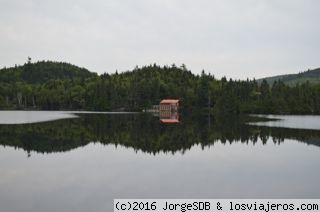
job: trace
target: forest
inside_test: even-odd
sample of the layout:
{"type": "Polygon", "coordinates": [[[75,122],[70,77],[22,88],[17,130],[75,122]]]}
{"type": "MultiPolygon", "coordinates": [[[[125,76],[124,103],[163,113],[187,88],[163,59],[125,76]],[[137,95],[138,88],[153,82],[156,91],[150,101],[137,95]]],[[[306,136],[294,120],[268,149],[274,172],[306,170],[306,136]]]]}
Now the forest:
{"type": "Polygon", "coordinates": [[[141,67],[137,67],[132,70],[119,73],[117,72],[110,74],[106,73],[99,75],[83,68],[67,63],[48,61],[31,62],[31,58],[23,65],[0,69],[0,109],[5,110],[9,109],[34,110],[79,110],[102,111],[141,111],[159,103],[161,98],[179,98],[182,111],[195,110],[212,112],[216,114],[247,114],[251,113],[272,114],[320,114],[320,83],[311,83],[307,82],[288,85],[278,79],[271,84],[264,80],[260,82],[256,80],[235,80],[225,78],[217,79],[211,74],[204,71],[199,75],[194,74],[184,65],[159,66],[155,64],[141,67]]]}

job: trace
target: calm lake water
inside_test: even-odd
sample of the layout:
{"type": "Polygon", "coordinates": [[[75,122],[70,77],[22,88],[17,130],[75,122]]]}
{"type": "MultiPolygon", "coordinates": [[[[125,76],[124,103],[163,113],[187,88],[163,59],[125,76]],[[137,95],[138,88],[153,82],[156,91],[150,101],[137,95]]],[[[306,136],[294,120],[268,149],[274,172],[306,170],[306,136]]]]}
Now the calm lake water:
{"type": "Polygon", "coordinates": [[[159,118],[146,114],[107,114],[84,113],[72,114],[68,112],[12,112],[0,111],[0,209],[7,212],[16,211],[39,212],[46,211],[112,211],[114,198],[320,198],[320,131],[317,127],[320,121],[320,116],[280,117],[291,122],[293,118],[298,118],[300,122],[311,124],[308,129],[291,128],[282,121],[280,125],[274,121],[266,122],[265,126],[246,124],[247,120],[219,119],[197,116],[180,115],[180,123],[165,124],[160,122],[159,118]]]}

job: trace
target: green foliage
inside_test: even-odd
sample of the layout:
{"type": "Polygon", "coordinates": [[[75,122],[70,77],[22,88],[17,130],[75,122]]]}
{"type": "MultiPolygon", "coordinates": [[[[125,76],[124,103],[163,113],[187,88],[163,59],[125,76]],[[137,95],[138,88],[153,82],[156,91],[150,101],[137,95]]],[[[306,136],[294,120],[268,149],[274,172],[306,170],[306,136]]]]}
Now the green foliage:
{"type": "MultiPolygon", "coordinates": [[[[70,64],[46,61],[32,63],[30,59],[25,65],[0,69],[0,109],[33,109],[56,110],[130,111],[140,111],[159,103],[160,99],[167,98],[180,98],[182,110],[213,110],[215,114],[267,113],[284,114],[320,114],[320,84],[307,82],[290,86],[281,81],[276,81],[271,85],[265,80],[258,82],[254,80],[239,81],[224,78],[218,80],[203,71],[200,76],[194,74],[183,65],[179,67],[174,65],[161,67],[156,64],[142,67],[137,67],[132,71],[120,73],[98,75],[87,70],[70,64]]],[[[310,71],[307,77],[313,76],[314,71],[310,71]]]]}
{"type": "Polygon", "coordinates": [[[308,81],[309,81],[309,83],[315,84],[320,83],[320,68],[319,68],[312,70],[308,70],[297,74],[283,75],[271,77],[264,78],[257,81],[261,82],[264,80],[268,82],[270,84],[274,83],[275,81],[279,81],[279,80],[290,86],[294,86],[298,83],[304,83],[308,81]]]}

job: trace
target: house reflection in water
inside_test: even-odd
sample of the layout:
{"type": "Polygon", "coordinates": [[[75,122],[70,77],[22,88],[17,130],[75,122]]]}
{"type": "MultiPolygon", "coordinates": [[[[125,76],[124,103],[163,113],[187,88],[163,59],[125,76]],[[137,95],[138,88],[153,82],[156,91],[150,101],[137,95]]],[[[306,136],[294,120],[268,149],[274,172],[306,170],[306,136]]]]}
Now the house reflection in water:
{"type": "Polygon", "coordinates": [[[179,105],[179,100],[175,99],[164,99],[160,101],[159,110],[159,117],[161,122],[166,123],[179,123],[179,115],[178,111],[179,105]]]}
{"type": "Polygon", "coordinates": [[[166,123],[179,123],[179,117],[178,112],[164,111],[160,111],[159,116],[161,122],[166,123]]]}

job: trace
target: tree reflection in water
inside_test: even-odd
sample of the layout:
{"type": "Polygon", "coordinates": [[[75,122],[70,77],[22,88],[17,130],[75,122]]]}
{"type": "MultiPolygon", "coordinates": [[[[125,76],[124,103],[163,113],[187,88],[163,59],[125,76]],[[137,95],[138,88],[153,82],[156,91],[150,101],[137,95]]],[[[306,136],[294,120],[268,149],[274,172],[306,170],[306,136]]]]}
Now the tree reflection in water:
{"type": "MultiPolygon", "coordinates": [[[[320,146],[320,131],[310,130],[303,130],[279,128],[272,128],[257,126],[245,125],[246,118],[210,118],[207,116],[181,116],[179,124],[167,124],[159,121],[159,117],[155,117],[148,114],[114,115],[94,114],[81,114],[79,119],[69,119],[43,123],[19,125],[0,125],[0,145],[21,148],[28,152],[35,151],[41,153],[49,153],[69,151],[76,148],[84,146],[92,142],[99,142],[103,144],[111,144],[123,146],[147,153],[156,154],[160,152],[168,153],[185,152],[195,145],[200,145],[204,148],[208,146],[213,146],[216,142],[229,143],[240,142],[245,144],[261,142],[265,145],[270,138],[276,144],[280,144],[286,139],[292,139],[309,144],[320,146]]],[[[174,118],[180,119],[176,115],[174,118]]]]}

